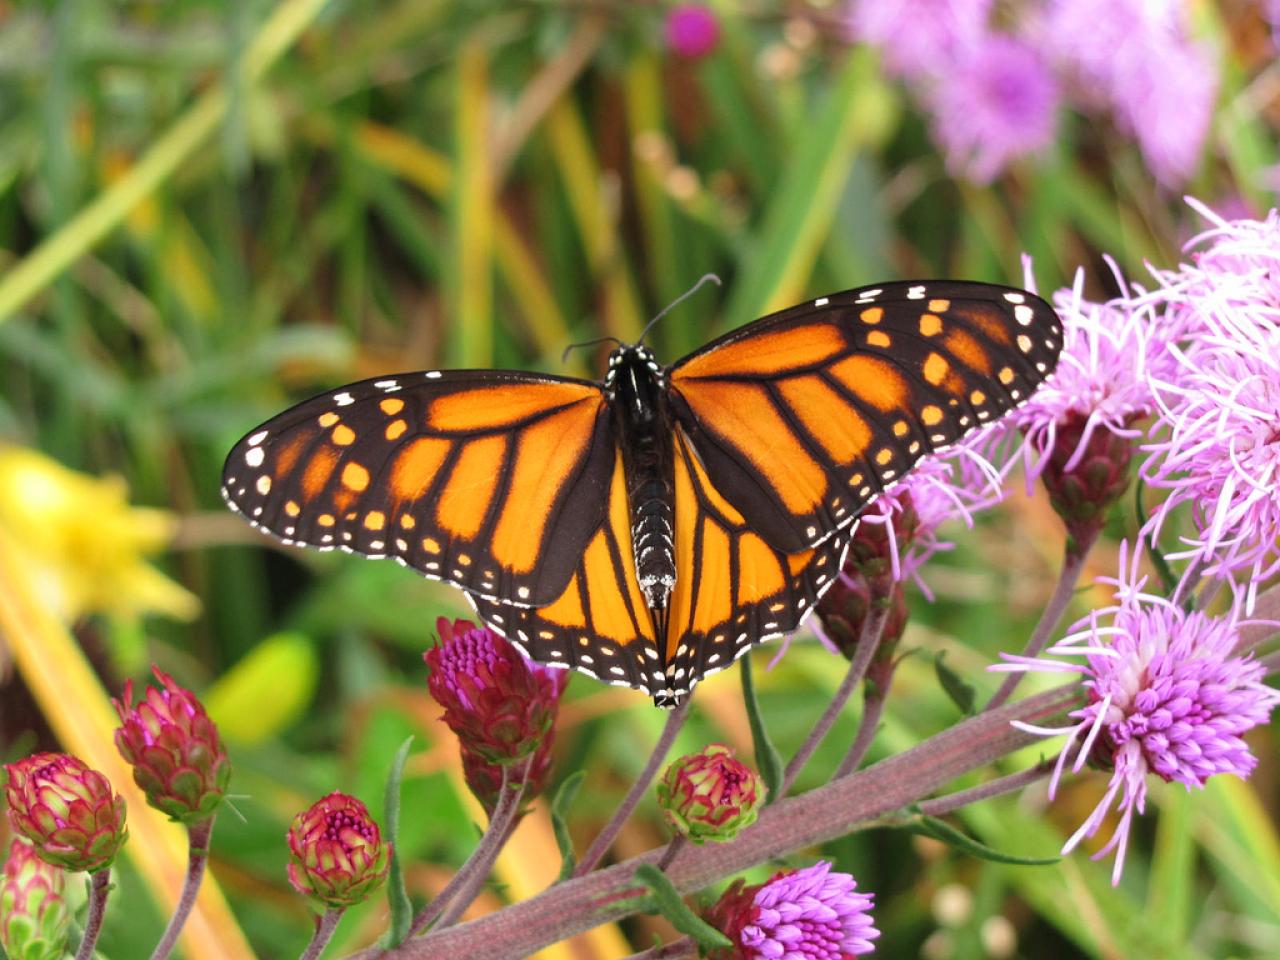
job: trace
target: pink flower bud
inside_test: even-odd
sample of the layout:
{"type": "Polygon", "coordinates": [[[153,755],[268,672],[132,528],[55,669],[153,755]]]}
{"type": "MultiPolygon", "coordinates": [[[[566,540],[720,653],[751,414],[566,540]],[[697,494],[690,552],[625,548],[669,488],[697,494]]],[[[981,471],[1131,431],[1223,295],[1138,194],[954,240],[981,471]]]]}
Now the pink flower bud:
{"type": "Polygon", "coordinates": [[[15,831],[29,840],[42,860],[70,871],[96,872],[109,867],[127,837],[124,799],[113,792],[106,777],[71,755],[40,753],[6,765],[8,816],[15,831]]]}
{"type": "Polygon", "coordinates": [[[123,724],[115,732],[116,745],[124,759],[132,765],[135,782],[145,792],[149,804],[177,821],[189,824],[210,818],[224,795],[232,771],[216,727],[195,695],[177,684],[158,667],[152,666],[156,678],[163,684],[163,688],[149,687],[136,706],[129,706],[133,698],[133,682],[126,681],[122,700],[112,700],[123,724]]]}
{"type": "Polygon", "coordinates": [[[671,764],[657,787],[658,800],[669,823],[680,833],[697,844],[707,841],[727,842],[755,821],[765,794],[763,783],[755,772],[734,758],[729,747],[715,742],[699,753],[684,756],[671,764]]]}
{"type": "Polygon", "coordinates": [[[291,863],[287,866],[290,883],[298,892],[311,897],[330,908],[345,908],[362,902],[384,882],[388,873],[391,843],[382,841],[379,829],[360,800],[340,792],[333,792],[296,816],[287,834],[291,863]]]}

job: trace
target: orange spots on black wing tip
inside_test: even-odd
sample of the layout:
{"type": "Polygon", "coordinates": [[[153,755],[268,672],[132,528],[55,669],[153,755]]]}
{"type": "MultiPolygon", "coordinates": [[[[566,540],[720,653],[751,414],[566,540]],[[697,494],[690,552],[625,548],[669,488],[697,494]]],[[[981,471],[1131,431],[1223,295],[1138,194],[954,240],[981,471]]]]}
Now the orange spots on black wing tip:
{"type": "Polygon", "coordinates": [[[936,335],[941,332],[943,326],[941,318],[933,313],[925,313],[921,315],[919,322],[919,331],[922,336],[931,337],[936,335]]]}
{"type": "Polygon", "coordinates": [[[321,427],[326,429],[338,423],[340,418],[337,414],[331,411],[327,411],[318,417],[318,422],[321,427]]]}
{"type": "Polygon", "coordinates": [[[881,307],[877,306],[867,308],[860,312],[859,317],[865,324],[874,325],[880,323],[883,318],[885,310],[881,307]]]}
{"type": "Polygon", "coordinates": [[[389,397],[380,401],[379,406],[380,410],[388,416],[393,416],[403,410],[405,404],[402,398],[389,397]]]}
{"type": "Polygon", "coordinates": [[[869,333],[866,339],[868,344],[875,347],[886,348],[890,347],[892,343],[890,336],[883,331],[878,330],[869,333]]]}
{"type": "Polygon", "coordinates": [[[946,359],[937,352],[931,352],[926,357],[922,366],[923,374],[927,382],[934,386],[940,386],[946,378],[950,370],[950,365],[946,359]]]}
{"type": "Polygon", "coordinates": [[[340,446],[349,446],[356,440],[356,434],[352,429],[344,424],[339,424],[333,428],[331,437],[334,444],[340,446]]]}

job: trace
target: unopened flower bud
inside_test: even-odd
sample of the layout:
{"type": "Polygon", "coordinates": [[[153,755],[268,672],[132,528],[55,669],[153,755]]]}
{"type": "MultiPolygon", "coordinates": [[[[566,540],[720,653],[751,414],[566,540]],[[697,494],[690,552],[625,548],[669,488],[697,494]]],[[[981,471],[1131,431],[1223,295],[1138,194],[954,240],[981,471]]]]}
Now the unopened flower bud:
{"type": "Polygon", "coordinates": [[[362,902],[385,881],[388,873],[391,844],[382,840],[379,828],[360,800],[340,792],[333,792],[296,816],[287,834],[290,856],[288,874],[291,884],[298,892],[311,897],[328,908],[342,909],[362,902]]]}
{"type": "Polygon", "coordinates": [[[11,842],[8,857],[0,874],[0,945],[11,960],[63,960],[66,952],[70,915],[63,897],[65,881],[64,873],[60,868],[41,859],[28,841],[16,836],[11,842]]]}
{"type": "MultiPolygon", "coordinates": [[[[1130,466],[1134,449],[1133,439],[1100,426],[1085,436],[1089,421],[1086,415],[1072,410],[1057,422],[1055,440],[1041,475],[1052,506],[1064,522],[1073,541],[1079,544],[1091,543],[1104,524],[1106,511],[1124,495],[1130,484],[1130,466]]],[[[1135,417],[1126,421],[1125,426],[1134,421],[1135,417]]]]}
{"type": "Polygon", "coordinates": [[[889,604],[889,611],[880,635],[878,651],[882,655],[892,652],[905,629],[909,616],[909,611],[901,583],[894,580],[884,585],[889,595],[875,593],[866,577],[846,567],[846,571],[818,602],[817,613],[826,636],[846,658],[853,659],[862,635],[864,624],[873,604],[889,604]]]}
{"type": "Polygon", "coordinates": [[[145,793],[149,804],[177,821],[189,824],[210,818],[224,796],[232,770],[216,727],[195,695],[177,684],[157,666],[152,668],[163,688],[149,687],[137,706],[132,706],[133,684],[127,680],[122,699],[112,701],[123,723],[115,732],[116,745],[124,759],[132,765],[135,782],[145,793]]]}
{"type": "Polygon", "coordinates": [[[680,56],[690,59],[699,59],[713,52],[720,38],[720,25],[713,10],[700,4],[682,3],[672,8],[667,15],[664,28],[667,47],[680,56]]]}
{"type": "Polygon", "coordinates": [[[6,793],[9,819],[15,831],[31,842],[38,855],[45,861],[71,871],[97,872],[110,866],[127,836],[124,799],[113,792],[108,779],[73,756],[41,752],[5,766],[8,778],[6,793]]]}
{"type": "Polygon", "coordinates": [[[445,709],[444,720],[459,739],[464,751],[493,764],[511,764],[529,755],[550,735],[567,678],[567,671],[539,666],[526,659],[513,645],[487,628],[478,628],[466,621],[450,622],[442,617],[437,624],[442,641],[423,656],[431,670],[427,683],[433,698],[445,709]]]}
{"type": "Polygon", "coordinates": [[[734,838],[741,830],[755,822],[765,791],[762,781],[754,771],[733,757],[729,747],[715,742],[698,753],[685,756],[670,764],[657,787],[657,798],[666,818],[674,829],[697,844],[709,841],[725,842],[734,838]]]}

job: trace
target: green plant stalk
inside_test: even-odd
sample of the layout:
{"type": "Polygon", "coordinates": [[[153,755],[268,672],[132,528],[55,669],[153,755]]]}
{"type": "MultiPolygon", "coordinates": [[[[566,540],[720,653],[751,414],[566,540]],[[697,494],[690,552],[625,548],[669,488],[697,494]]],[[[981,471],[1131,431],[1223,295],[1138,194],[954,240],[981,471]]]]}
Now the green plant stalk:
{"type": "MultiPolygon", "coordinates": [[[[215,131],[228,112],[229,99],[225,83],[220,83],[199,98],[142,156],[126,174],[26,256],[0,280],[0,323],[15,314],[123,221],[130,212],[174,173],[215,131]]],[[[247,87],[253,84],[289,49],[326,4],[326,0],[285,0],[264,24],[244,54],[242,82],[247,87]]]]}

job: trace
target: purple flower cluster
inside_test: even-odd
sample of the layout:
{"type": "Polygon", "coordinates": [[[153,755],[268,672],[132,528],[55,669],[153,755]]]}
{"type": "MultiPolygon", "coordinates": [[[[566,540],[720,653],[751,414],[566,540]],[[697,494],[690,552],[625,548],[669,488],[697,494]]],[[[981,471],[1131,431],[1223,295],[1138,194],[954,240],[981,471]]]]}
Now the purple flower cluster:
{"type": "Polygon", "coordinates": [[[1164,531],[1177,507],[1190,506],[1193,531],[1181,533],[1182,546],[1169,556],[1189,560],[1212,575],[1248,574],[1246,610],[1252,610],[1258,585],[1280,572],[1280,216],[1274,211],[1263,221],[1226,222],[1196,203],[1215,228],[1193,242],[1193,262],[1173,271],[1157,271],[1158,293],[1169,326],[1182,340],[1173,351],[1177,365],[1150,377],[1160,411],[1155,430],[1144,448],[1150,455],[1141,472],[1147,483],[1166,494],[1144,532],[1155,535],[1164,531]]]}
{"type": "Polygon", "coordinates": [[[1116,852],[1112,881],[1117,884],[1122,873],[1133,815],[1144,811],[1148,773],[1192,787],[1202,787],[1210,776],[1224,772],[1247,778],[1257,762],[1241,735],[1267,720],[1280,699],[1280,692],[1263,684],[1264,668],[1259,661],[1238,652],[1240,623],[1236,604],[1222,617],[1187,611],[1164,598],[1143,592],[1144,581],[1134,577],[1138,556],[1130,563],[1122,544],[1121,567],[1129,576],[1116,582],[1116,606],[1094,612],[1040,659],[1007,655],[996,670],[1074,673],[1083,676],[1089,704],[1070,713],[1074,723],[1061,729],[1018,724],[1022,729],[1047,736],[1067,735],[1068,740],[1057,762],[1049,790],[1052,797],[1068,759],[1074,756],[1073,772],[1090,762],[1112,771],[1109,786],[1099,804],[1062,849],[1065,854],[1098,831],[1112,807],[1118,805],[1122,815],[1110,840],[1096,856],[1116,852]],[[1055,657],[1084,657],[1083,663],[1060,660],[1055,657]]]}
{"type": "Polygon", "coordinates": [[[992,0],[926,0],[911,4],[894,4],[876,0],[848,0],[845,21],[850,38],[879,47],[886,69],[911,85],[930,114],[935,137],[945,151],[951,171],[981,184],[992,180],[1014,160],[1044,150],[1052,141],[1059,106],[1064,98],[1085,110],[1109,109],[1119,128],[1135,139],[1157,180],[1170,187],[1181,183],[1193,173],[1208,130],[1217,89],[1216,66],[1208,48],[1192,40],[1178,5],[1140,0],[1051,0],[1001,10],[1012,27],[992,27],[992,0]]]}
{"type": "Polygon", "coordinates": [[[857,883],[851,875],[833,870],[830,862],[820,861],[809,868],[778,873],[766,883],[745,888],[740,880],[732,884],[708,914],[708,920],[729,937],[733,947],[710,954],[714,960],[841,960],[873,952],[873,942],[879,935],[870,914],[873,903],[872,894],[856,892],[857,883]]]}

